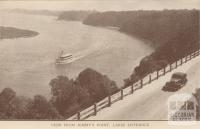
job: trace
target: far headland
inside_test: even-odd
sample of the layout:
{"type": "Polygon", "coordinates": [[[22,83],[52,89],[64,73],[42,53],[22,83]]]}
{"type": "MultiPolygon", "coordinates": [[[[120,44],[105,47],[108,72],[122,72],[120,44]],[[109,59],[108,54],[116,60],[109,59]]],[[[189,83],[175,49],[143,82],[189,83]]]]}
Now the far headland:
{"type": "Polygon", "coordinates": [[[39,33],[31,30],[20,29],[12,27],[8,27],[0,26],[0,39],[10,39],[21,38],[25,38],[37,36],[39,33]]]}

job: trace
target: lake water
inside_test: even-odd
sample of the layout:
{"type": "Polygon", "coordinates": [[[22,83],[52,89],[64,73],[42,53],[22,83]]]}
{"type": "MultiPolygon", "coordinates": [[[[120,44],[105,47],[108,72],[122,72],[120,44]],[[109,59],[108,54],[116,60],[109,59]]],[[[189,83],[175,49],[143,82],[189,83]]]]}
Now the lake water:
{"type": "Polygon", "coordinates": [[[56,17],[35,15],[0,13],[0,26],[8,26],[36,31],[40,33],[38,36],[28,38],[8,39],[0,40],[0,90],[6,87],[10,87],[16,91],[18,95],[31,96],[31,97],[36,94],[40,94],[49,97],[50,95],[50,90],[49,81],[58,75],[63,74],[71,78],[75,78],[83,70],[88,67],[92,68],[106,75],[111,79],[117,82],[119,88],[123,83],[123,79],[128,77],[132,72],[135,66],[139,64],[140,59],[153,51],[154,50],[140,40],[127,35],[118,31],[104,28],[85,25],[80,22],[69,22],[56,20],[56,17]],[[62,49],[65,53],[70,53],[78,59],[62,68],[56,67],[54,63],[62,49]]]}

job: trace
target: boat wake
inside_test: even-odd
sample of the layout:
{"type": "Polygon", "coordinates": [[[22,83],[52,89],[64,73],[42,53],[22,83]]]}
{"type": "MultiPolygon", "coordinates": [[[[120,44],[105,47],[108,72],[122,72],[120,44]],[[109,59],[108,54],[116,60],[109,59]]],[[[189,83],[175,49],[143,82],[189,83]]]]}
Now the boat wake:
{"type": "Polygon", "coordinates": [[[87,57],[87,56],[92,54],[96,52],[97,51],[99,50],[97,49],[88,49],[86,50],[70,54],[61,54],[56,60],[56,64],[62,65],[66,65],[72,63],[76,61],[84,58],[87,57]]]}

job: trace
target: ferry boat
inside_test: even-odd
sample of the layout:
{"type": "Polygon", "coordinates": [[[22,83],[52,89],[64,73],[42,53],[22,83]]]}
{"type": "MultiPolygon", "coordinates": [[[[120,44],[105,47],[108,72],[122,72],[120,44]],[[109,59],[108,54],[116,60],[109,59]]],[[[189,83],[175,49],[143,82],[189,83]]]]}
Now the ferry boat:
{"type": "Polygon", "coordinates": [[[56,60],[56,64],[66,64],[72,62],[73,57],[72,54],[64,54],[62,50],[60,55],[56,60]]]}

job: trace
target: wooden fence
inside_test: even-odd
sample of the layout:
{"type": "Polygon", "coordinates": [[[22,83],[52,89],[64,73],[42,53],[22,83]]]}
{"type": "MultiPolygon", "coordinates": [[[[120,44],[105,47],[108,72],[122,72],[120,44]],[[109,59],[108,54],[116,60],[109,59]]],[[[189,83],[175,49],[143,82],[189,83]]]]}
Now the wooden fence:
{"type": "Polygon", "coordinates": [[[106,97],[100,101],[85,109],[79,112],[67,119],[68,120],[83,120],[91,116],[96,115],[98,111],[102,110],[104,108],[109,107],[114,103],[120,100],[123,100],[124,97],[128,95],[132,94],[137,90],[141,89],[144,86],[150,83],[155,80],[156,80],[160,77],[165,75],[166,73],[170,72],[185,63],[186,63],[197,56],[199,56],[200,55],[200,51],[199,49],[193,52],[192,52],[184,57],[181,58],[171,64],[169,64],[165,67],[157,71],[155,71],[147,75],[143,78],[132,85],[129,86],[121,89],[118,92],[106,97]]]}

